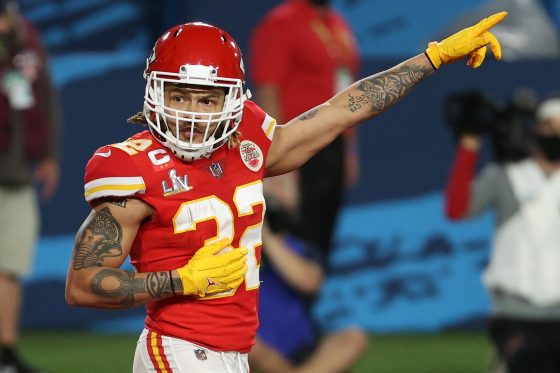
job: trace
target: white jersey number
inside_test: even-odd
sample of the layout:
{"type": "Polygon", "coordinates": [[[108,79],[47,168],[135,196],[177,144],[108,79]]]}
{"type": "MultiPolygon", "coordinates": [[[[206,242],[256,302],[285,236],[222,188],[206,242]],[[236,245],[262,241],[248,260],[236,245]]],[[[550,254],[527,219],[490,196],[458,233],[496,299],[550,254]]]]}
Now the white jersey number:
{"type": "MultiPolygon", "coordinates": [[[[196,224],[205,221],[214,220],[218,229],[216,237],[210,237],[205,240],[205,245],[217,240],[225,238],[232,240],[235,236],[234,217],[234,213],[229,205],[218,197],[214,195],[182,203],[173,219],[174,229],[175,234],[196,230],[196,224]]],[[[248,269],[245,278],[246,290],[259,288],[259,268],[257,260],[256,247],[262,245],[261,232],[263,215],[258,223],[246,228],[240,237],[240,245],[248,249],[247,260],[248,269]]],[[[233,199],[237,212],[237,217],[255,214],[254,206],[262,204],[264,213],[264,201],[262,181],[255,182],[236,187],[233,199]]]]}

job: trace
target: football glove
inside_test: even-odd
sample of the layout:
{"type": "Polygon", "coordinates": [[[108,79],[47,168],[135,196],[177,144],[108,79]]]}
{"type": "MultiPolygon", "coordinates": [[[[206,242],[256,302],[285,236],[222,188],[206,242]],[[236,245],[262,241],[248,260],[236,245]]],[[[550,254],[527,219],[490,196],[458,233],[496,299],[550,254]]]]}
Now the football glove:
{"type": "Polygon", "coordinates": [[[475,25],[464,29],[454,34],[440,42],[430,42],[426,51],[426,55],[436,70],[442,65],[456,61],[470,55],[467,65],[473,68],[478,68],[482,63],[485,57],[487,49],[486,45],[489,44],[493,54],[497,60],[501,59],[501,47],[496,37],[491,33],[488,30],[500,22],[506,17],[508,13],[503,11],[484,19],[475,25]]]}
{"type": "Polygon", "coordinates": [[[228,247],[232,242],[227,239],[223,239],[205,246],[199,249],[186,265],[176,270],[180,277],[182,283],[184,295],[193,295],[201,298],[210,295],[236,289],[241,283],[247,270],[246,257],[248,251],[244,248],[234,249],[228,251],[224,253],[217,254],[222,250],[228,247]]]}

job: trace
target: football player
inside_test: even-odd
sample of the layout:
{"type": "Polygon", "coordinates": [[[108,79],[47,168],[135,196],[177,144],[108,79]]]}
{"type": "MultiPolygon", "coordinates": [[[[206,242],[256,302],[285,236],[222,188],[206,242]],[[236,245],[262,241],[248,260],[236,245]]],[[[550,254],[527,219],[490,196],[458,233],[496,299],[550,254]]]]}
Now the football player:
{"type": "Polygon", "coordinates": [[[85,198],[93,208],[78,232],[67,278],[66,297],[67,304],[104,308],[124,308],[146,304],[145,328],[140,337],[133,364],[133,372],[249,372],[247,355],[253,343],[258,325],[257,311],[262,222],[265,208],[262,186],[263,178],[295,170],[346,129],[385,111],[442,65],[470,56],[468,64],[475,68],[482,64],[488,43],[497,59],[501,54],[499,42],[488,30],[507,15],[502,11],[439,42],[430,43],[426,51],[387,70],[360,80],[329,100],[284,125],[279,125],[250,100],[244,85],[245,75],[241,52],[229,34],[219,28],[203,23],[190,23],[178,25],[165,32],[157,41],[147,60],[144,110],[129,120],[147,124],[149,131],[140,132],[123,142],[102,147],[94,153],[85,169],[85,198]],[[128,255],[135,269],[132,273],[119,268],[128,255]]]}

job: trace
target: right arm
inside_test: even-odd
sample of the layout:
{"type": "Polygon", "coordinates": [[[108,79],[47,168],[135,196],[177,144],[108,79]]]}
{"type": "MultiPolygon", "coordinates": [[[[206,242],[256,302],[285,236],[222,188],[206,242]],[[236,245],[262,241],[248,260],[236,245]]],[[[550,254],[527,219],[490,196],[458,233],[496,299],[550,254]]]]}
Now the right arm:
{"type": "Polygon", "coordinates": [[[138,199],[123,199],[97,204],[80,228],[77,234],[71,262],[69,267],[66,285],[66,300],[69,305],[77,305],[104,308],[127,308],[157,300],[168,298],[175,294],[183,294],[182,284],[176,271],[172,271],[173,279],[168,271],[143,273],[137,273],[123,270],[119,268],[127,257],[138,230],[142,222],[150,217],[153,211],[151,207],[138,199]]]}

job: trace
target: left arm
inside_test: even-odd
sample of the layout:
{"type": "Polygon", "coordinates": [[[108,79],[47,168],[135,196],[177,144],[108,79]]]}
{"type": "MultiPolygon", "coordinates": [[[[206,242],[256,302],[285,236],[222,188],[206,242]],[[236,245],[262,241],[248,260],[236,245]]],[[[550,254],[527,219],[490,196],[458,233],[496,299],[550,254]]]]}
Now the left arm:
{"type": "Polygon", "coordinates": [[[421,81],[430,75],[443,64],[451,63],[470,55],[467,65],[477,69],[484,60],[488,43],[496,59],[501,59],[501,48],[497,39],[488,30],[506,17],[507,12],[499,12],[468,28],[462,30],[439,42],[430,42],[425,53],[405,61],[385,71],[365,78],[355,83],[326,102],[316,107],[285,125],[277,128],[267,159],[265,176],[274,176],[291,171],[301,166],[315,154],[331,142],[346,129],[382,113],[396,103],[421,81]]]}
{"type": "Polygon", "coordinates": [[[421,54],[380,73],[365,78],[356,82],[326,102],[314,108],[283,126],[278,126],[268,156],[266,166],[266,176],[273,176],[288,172],[299,167],[348,128],[376,116],[391,107],[421,81],[433,73],[434,69],[425,55],[421,54]]]}

